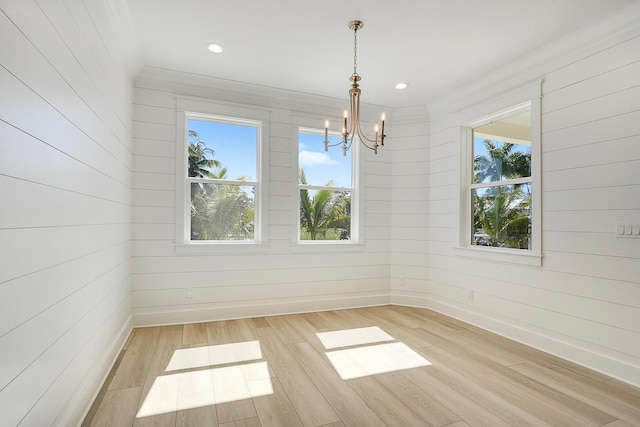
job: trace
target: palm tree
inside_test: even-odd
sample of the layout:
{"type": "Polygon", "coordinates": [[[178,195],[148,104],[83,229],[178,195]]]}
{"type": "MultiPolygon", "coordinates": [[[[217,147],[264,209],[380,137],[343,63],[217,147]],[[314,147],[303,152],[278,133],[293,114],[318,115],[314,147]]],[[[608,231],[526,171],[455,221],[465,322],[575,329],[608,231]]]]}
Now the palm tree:
{"type": "MultiPolygon", "coordinates": [[[[311,197],[308,189],[300,189],[300,224],[311,240],[324,240],[333,233],[335,237],[341,240],[348,240],[350,236],[350,196],[348,192],[343,192],[328,190],[319,190],[311,197]]],[[[303,169],[299,168],[299,180],[300,184],[307,184],[306,176],[303,169]]],[[[327,186],[335,185],[332,181],[327,184],[327,186]]]]}
{"type": "Polygon", "coordinates": [[[531,175],[531,157],[530,153],[524,153],[517,151],[513,151],[515,144],[509,143],[504,143],[499,146],[490,140],[486,139],[483,142],[488,152],[489,156],[476,156],[474,159],[475,182],[498,181],[502,179],[512,179],[531,175]]]}
{"type": "MultiPolygon", "coordinates": [[[[530,241],[530,213],[531,196],[529,183],[507,185],[496,185],[485,189],[480,196],[479,191],[473,191],[474,217],[474,230],[482,229],[483,238],[479,242],[485,245],[527,249],[530,241]]],[[[530,153],[523,153],[519,151],[514,151],[515,144],[507,143],[499,145],[486,138],[483,142],[489,156],[478,156],[474,158],[474,182],[497,182],[502,180],[531,176],[531,161],[530,153]]]]}
{"type": "Polygon", "coordinates": [[[523,188],[514,186],[511,190],[505,191],[504,187],[498,186],[494,194],[486,194],[482,196],[475,195],[476,208],[474,222],[481,227],[485,236],[484,244],[490,246],[500,246],[514,248],[527,249],[529,244],[530,236],[529,230],[530,226],[530,218],[528,214],[531,198],[526,196],[523,188]]]}
{"type": "Polygon", "coordinates": [[[190,138],[194,138],[194,141],[189,142],[188,151],[189,149],[188,164],[188,177],[211,178],[216,178],[211,169],[214,168],[220,168],[221,164],[218,160],[212,159],[216,152],[211,148],[206,146],[204,141],[201,139],[196,131],[190,130],[188,132],[190,138]]]}
{"type": "MultiPolygon", "coordinates": [[[[208,240],[247,239],[253,237],[253,201],[238,185],[214,182],[199,182],[191,184],[191,240],[208,240]]],[[[195,140],[189,143],[188,172],[189,177],[223,180],[227,177],[227,169],[217,160],[213,158],[215,151],[206,145],[195,131],[189,130],[189,136],[195,140]]]]}

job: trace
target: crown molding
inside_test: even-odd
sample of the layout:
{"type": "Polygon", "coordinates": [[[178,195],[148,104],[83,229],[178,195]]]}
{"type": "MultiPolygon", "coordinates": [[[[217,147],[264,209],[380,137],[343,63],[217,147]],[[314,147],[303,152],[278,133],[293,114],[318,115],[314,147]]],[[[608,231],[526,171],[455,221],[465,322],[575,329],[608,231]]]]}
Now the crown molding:
{"type": "Polygon", "coordinates": [[[467,84],[428,104],[429,115],[433,121],[449,114],[462,111],[472,106],[486,101],[501,93],[509,92],[522,85],[538,80],[544,80],[545,75],[617,44],[640,36],[640,2],[635,2],[610,16],[586,26],[562,38],[524,55],[513,62],[467,84]]]}
{"type": "MultiPolygon", "coordinates": [[[[173,70],[151,67],[145,67],[138,74],[133,83],[138,87],[144,87],[170,91],[178,95],[198,98],[213,99],[219,101],[264,108],[292,110],[299,114],[310,114],[329,118],[341,116],[342,111],[348,107],[349,100],[322,96],[259,85],[173,70]]],[[[393,110],[389,107],[362,103],[364,109],[368,110],[366,117],[379,115],[382,111],[387,111],[388,118],[393,110]]]]}

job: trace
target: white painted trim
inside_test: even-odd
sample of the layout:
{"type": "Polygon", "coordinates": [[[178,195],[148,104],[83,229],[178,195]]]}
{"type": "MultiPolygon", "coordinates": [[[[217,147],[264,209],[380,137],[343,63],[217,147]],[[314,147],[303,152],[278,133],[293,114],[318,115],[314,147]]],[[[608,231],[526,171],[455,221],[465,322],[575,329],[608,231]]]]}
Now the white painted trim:
{"type": "Polygon", "coordinates": [[[460,128],[459,158],[457,175],[460,198],[456,214],[458,227],[458,242],[454,247],[456,255],[490,261],[518,264],[538,267],[542,265],[542,194],[541,187],[542,183],[541,174],[541,100],[542,82],[538,80],[516,89],[510,90],[506,96],[497,96],[495,100],[484,103],[466,111],[458,113],[460,118],[465,117],[460,128]],[[471,233],[469,220],[471,216],[471,191],[474,186],[470,185],[471,179],[470,160],[471,129],[494,121],[520,113],[525,110],[531,110],[531,135],[532,175],[530,180],[532,184],[532,250],[513,250],[498,248],[479,247],[470,245],[469,240],[471,233]],[[479,118],[468,119],[474,113],[478,114],[479,118]]]}
{"type": "Polygon", "coordinates": [[[515,325],[490,316],[486,313],[480,313],[458,307],[428,296],[421,296],[391,293],[391,304],[396,305],[429,309],[454,318],[547,353],[635,386],[640,388],[640,366],[631,365],[627,363],[590,350],[567,343],[557,338],[534,331],[520,325],[515,325]]]}
{"type": "Polygon", "coordinates": [[[163,310],[142,312],[134,309],[133,322],[135,327],[156,326],[247,318],[313,312],[385,305],[390,303],[389,293],[368,294],[330,297],[324,297],[295,301],[268,300],[254,301],[249,304],[228,305],[208,304],[202,308],[186,309],[182,306],[168,307],[163,310]]]}
{"type": "Polygon", "coordinates": [[[78,427],[82,424],[115,364],[133,328],[133,317],[130,315],[127,321],[122,327],[116,338],[112,342],[110,348],[103,353],[104,357],[94,363],[92,368],[77,387],[63,409],[52,424],[68,426],[77,421],[78,427]]]}
{"type": "Polygon", "coordinates": [[[237,245],[243,245],[248,252],[265,252],[264,245],[269,242],[269,183],[270,111],[262,108],[244,106],[231,103],[221,103],[211,100],[205,100],[187,97],[179,97],[176,101],[176,153],[175,157],[176,171],[175,179],[176,203],[175,248],[177,253],[189,254],[202,253],[238,253],[237,245]],[[222,241],[208,242],[191,242],[187,226],[189,219],[188,181],[186,179],[187,172],[185,159],[187,155],[187,124],[190,117],[196,118],[211,119],[224,123],[245,123],[257,126],[259,134],[259,142],[256,155],[259,160],[257,165],[256,176],[257,182],[248,182],[255,187],[255,240],[248,242],[237,241],[231,242],[222,241]]]}

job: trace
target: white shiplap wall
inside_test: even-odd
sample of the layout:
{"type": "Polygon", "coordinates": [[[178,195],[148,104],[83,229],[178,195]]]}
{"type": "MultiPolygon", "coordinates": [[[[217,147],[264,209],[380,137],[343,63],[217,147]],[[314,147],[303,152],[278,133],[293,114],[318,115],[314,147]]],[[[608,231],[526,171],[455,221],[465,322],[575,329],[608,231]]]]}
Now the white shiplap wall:
{"type": "MultiPolygon", "coordinates": [[[[603,28],[592,28],[585,32],[585,42],[555,57],[553,49],[536,53],[536,58],[548,56],[543,65],[517,68],[519,76],[509,78],[505,76],[489,77],[475,86],[436,106],[429,137],[413,137],[429,145],[425,167],[409,184],[423,183],[417,190],[420,200],[426,197],[427,234],[424,240],[406,245],[406,240],[393,239],[394,250],[398,246],[402,255],[393,259],[394,281],[392,302],[430,307],[606,373],[629,383],[640,385],[640,239],[620,239],[615,237],[615,224],[621,222],[640,224],[640,27],[637,20],[621,17],[627,24],[606,26],[613,32],[597,32],[603,28]],[[458,239],[460,125],[481,116],[479,106],[489,104],[496,98],[510,99],[520,85],[533,78],[542,78],[542,267],[527,267],[468,259],[453,251],[458,239]],[[405,275],[406,287],[400,287],[397,277],[405,275]],[[469,299],[469,290],[475,291],[473,300],[469,299]]],[[[395,160],[414,158],[414,147],[409,142],[405,148],[409,156],[394,151],[394,170],[402,170],[395,160]]],[[[394,201],[406,199],[402,189],[394,187],[394,201]]],[[[419,231],[424,228],[423,217],[412,219],[419,231]]],[[[395,183],[401,184],[404,178],[394,174],[395,183]]],[[[406,213],[407,223],[394,219],[394,224],[408,223],[411,219],[406,213]]],[[[531,56],[522,61],[533,65],[531,56]]]]}
{"type": "Polygon", "coordinates": [[[126,32],[123,5],[117,2],[49,1],[20,0],[0,2],[0,224],[0,426],[73,425],[82,419],[131,327],[129,271],[131,228],[131,118],[132,102],[131,77],[133,64],[121,38],[126,32]]]}
{"type": "Polygon", "coordinates": [[[364,235],[366,240],[362,245],[349,249],[328,247],[304,248],[294,243],[298,216],[296,195],[297,169],[297,125],[305,126],[322,125],[327,114],[340,113],[344,105],[335,101],[288,94],[257,87],[205,79],[149,69],[134,82],[134,234],[132,268],[132,305],[135,324],[142,325],[201,321],[389,303],[389,250],[391,206],[391,153],[382,151],[377,157],[365,151],[364,235]],[[218,112],[240,118],[251,117],[257,109],[266,117],[269,133],[265,146],[268,150],[268,211],[266,216],[269,240],[256,249],[243,245],[208,253],[189,254],[177,253],[175,246],[175,195],[176,111],[178,98],[218,112]],[[193,289],[193,299],[187,299],[188,288],[193,289]]]}

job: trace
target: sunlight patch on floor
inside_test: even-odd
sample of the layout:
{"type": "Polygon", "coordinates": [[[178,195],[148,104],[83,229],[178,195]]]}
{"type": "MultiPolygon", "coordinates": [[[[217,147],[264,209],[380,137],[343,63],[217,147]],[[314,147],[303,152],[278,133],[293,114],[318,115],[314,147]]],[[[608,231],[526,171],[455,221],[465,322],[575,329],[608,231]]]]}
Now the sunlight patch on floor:
{"type": "Polygon", "coordinates": [[[252,341],[175,350],[165,370],[166,373],[189,369],[208,368],[212,366],[232,364],[230,366],[161,375],[156,378],[137,414],[138,418],[240,400],[272,394],[273,388],[268,368],[267,362],[241,363],[262,359],[262,354],[259,341],[252,341]]]}
{"type": "Polygon", "coordinates": [[[327,352],[325,354],[328,358],[340,376],[344,380],[407,369],[432,365],[432,364],[402,342],[374,345],[365,345],[386,341],[395,341],[394,338],[378,327],[367,327],[319,333],[316,334],[326,349],[357,346],[357,347],[327,352]]]}
{"type": "Polygon", "coordinates": [[[335,331],[318,333],[316,334],[326,349],[351,346],[387,341],[393,341],[394,338],[375,325],[374,327],[368,327],[335,331]]]}
{"type": "Polygon", "coordinates": [[[167,375],[157,377],[138,412],[137,417],[144,417],[182,410],[257,397],[272,394],[273,389],[266,361],[255,363],[167,375]]]}
{"type": "Polygon", "coordinates": [[[201,367],[243,362],[263,358],[258,340],[244,342],[176,350],[173,355],[166,369],[167,372],[201,367]]]}
{"type": "Polygon", "coordinates": [[[340,350],[325,353],[342,379],[345,380],[383,373],[430,365],[432,364],[402,342],[340,350]]]}

